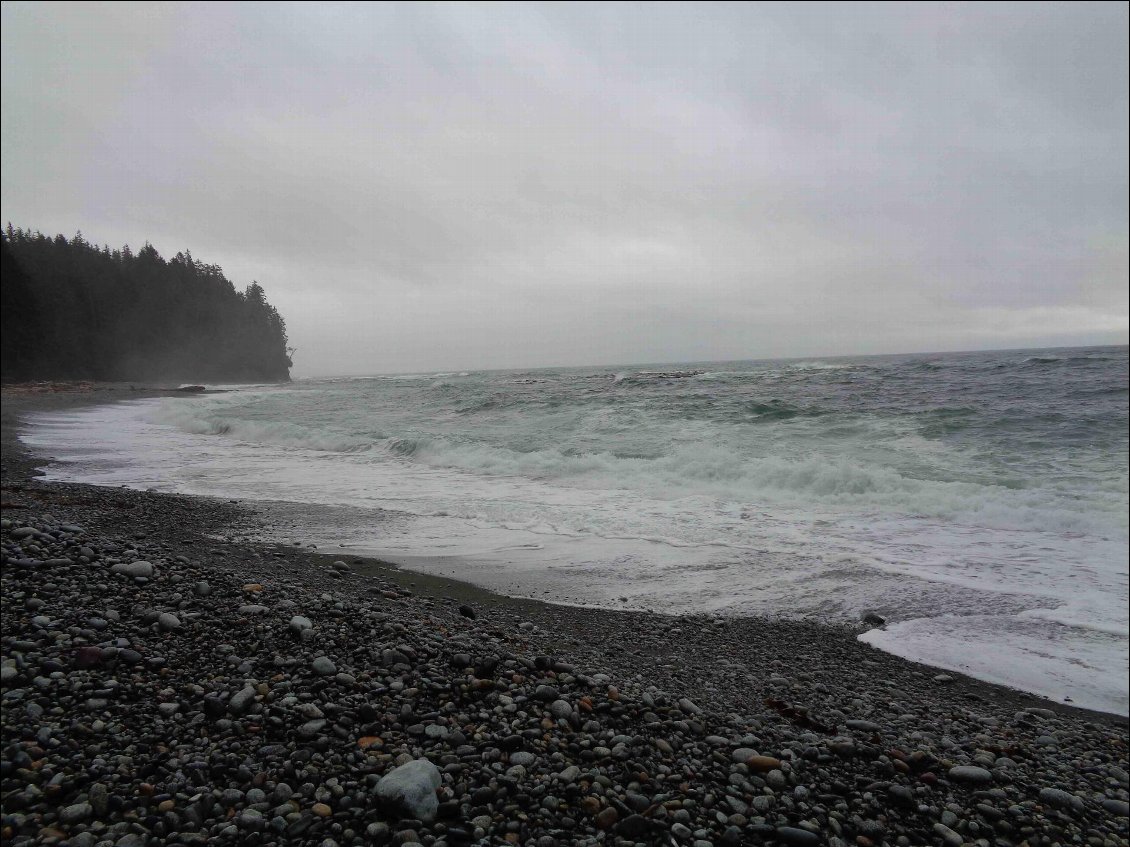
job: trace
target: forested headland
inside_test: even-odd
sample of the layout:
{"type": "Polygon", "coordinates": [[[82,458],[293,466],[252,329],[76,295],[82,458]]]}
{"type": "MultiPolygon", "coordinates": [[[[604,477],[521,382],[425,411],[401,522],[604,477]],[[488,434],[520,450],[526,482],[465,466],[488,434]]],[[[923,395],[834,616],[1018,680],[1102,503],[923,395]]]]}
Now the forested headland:
{"type": "Polygon", "coordinates": [[[135,253],[127,246],[117,249],[91,244],[80,233],[70,239],[12,228],[10,223],[2,235],[2,267],[0,271],[0,309],[2,357],[0,372],[4,381],[59,380],[236,382],[288,380],[291,362],[284,319],[267,301],[262,287],[256,281],[240,292],[218,266],[197,261],[186,251],[166,260],[149,243],[135,253]]]}

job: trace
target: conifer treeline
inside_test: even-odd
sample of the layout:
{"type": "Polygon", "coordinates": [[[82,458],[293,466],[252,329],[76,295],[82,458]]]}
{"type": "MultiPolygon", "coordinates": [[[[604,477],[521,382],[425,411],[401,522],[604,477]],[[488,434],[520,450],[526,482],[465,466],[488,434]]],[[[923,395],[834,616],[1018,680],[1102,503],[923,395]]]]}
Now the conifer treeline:
{"type": "Polygon", "coordinates": [[[2,324],[2,375],[4,380],[83,379],[114,381],[152,380],[205,382],[288,381],[290,362],[285,323],[256,281],[240,293],[216,265],[203,264],[184,251],[167,261],[148,243],[135,254],[127,246],[118,251],[86,242],[80,233],[70,240],[12,228],[11,223],[3,233],[0,278],[0,320],[2,324]]]}

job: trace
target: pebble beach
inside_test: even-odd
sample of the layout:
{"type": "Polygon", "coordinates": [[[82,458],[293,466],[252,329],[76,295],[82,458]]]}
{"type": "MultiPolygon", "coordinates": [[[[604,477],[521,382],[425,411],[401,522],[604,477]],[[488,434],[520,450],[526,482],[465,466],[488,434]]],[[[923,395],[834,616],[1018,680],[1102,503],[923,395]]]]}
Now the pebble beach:
{"type": "Polygon", "coordinates": [[[679,616],[568,607],[504,597],[454,580],[412,573],[384,562],[287,544],[252,541],[264,518],[246,503],[36,481],[37,464],[17,440],[21,417],[29,411],[113,400],[117,394],[86,389],[39,395],[5,391],[3,416],[2,737],[0,788],[3,843],[133,847],[179,844],[309,845],[716,845],[777,844],[793,847],[1120,845],[1128,844],[1127,718],[1083,710],[900,659],[857,641],[858,629],[776,619],[679,616]]]}

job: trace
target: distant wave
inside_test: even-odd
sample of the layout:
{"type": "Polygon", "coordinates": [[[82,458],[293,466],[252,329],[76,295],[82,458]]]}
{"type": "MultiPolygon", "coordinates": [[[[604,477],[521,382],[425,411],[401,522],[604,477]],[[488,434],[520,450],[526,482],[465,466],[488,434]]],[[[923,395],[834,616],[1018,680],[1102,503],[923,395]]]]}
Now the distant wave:
{"type": "Polygon", "coordinates": [[[368,449],[372,443],[351,435],[324,430],[320,430],[284,422],[252,421],[243,419],[223,417],[200,412],[197,407],[177,401],[162,403],[152,414],[152,421],[174,426],[185,432],[202,435],[222,435],[244,442],[276,445],[339,453],[354,452],[368,449]]]}
{"type": "Polygon", "coordinates": [[[681,380],[701,376],[706,372],[699,370],[674,370],[672,371],[648,371],[626,372],[616,373],[612,380],[617,383],[631,383],[635,382],[646,383],[653,383],[661,381],[681,380]]]}
{"type": "Polygon", "coordinates": [[[776,421],[787,420],[801,416],[814,417],[827,414],[826,410],[794,406],[779,400],[770,400],[766,402],[750,402],[745,405],[744,411],[758,421],[776,421]]]}
{"type": "Polygon", "coordinates": [[[1063,607],[1051,609],[1042,608],[1029,610],[1019,613],[1019,617],[1049,621],[1063,625],[1105,634],[1125,637],[1130,636],[1130,627],[1124,622],[1119,622],[1097,619],[1093,613],[1088,614],[1085,610],[1076,609],[1069,605],[1063,607]]]}
{"type": "Polygon", "coordinates": [[[819,361],[804,361],[800,362],[790,363],[787,367],[792,370],[811,371],[834,370],[853,370],[862,366],[852,363],[834,363],[819,361]]]}
{"type": "Polygon", "coordinates": [[[1107,362],[1114,361],[1113,357],[1096,354],[1089,355],[1061,356],[1051,355],[1026,357],[1020,364],[1029,367],[1035,367],[1053,365],[1067,365],[1100,362],[1107,362]]]}

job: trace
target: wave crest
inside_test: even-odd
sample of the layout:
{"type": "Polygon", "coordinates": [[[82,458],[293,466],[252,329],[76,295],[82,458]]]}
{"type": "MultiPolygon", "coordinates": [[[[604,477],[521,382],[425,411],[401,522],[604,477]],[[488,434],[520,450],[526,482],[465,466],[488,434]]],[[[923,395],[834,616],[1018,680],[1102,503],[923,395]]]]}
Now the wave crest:
{"type": "Polygon", "coordinates": [[[179,400],[162,402],[151,415],[153,422],[171,425],[185,432],[201,435],[226,436],[243,442],[274,445],[339,453],[358,452],[369,448],[371,443],[355,436],[324,430],[314,429],[286,422],[250,420],[224,417],[207,413],[195,406],[187,406],[179,400]]]}

